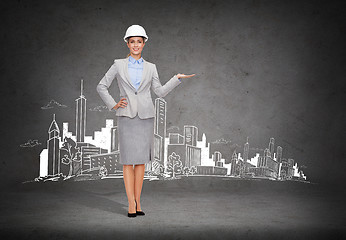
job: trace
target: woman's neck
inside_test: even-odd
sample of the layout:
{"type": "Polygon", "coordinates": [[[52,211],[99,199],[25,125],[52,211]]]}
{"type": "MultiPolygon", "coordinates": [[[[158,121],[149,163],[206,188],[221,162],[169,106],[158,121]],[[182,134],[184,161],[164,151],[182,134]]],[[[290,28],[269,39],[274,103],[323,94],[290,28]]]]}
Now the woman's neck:
{"type": "Polygon", "coordinates": [[[139,60],[141,58],[141,54],[135,55],[131,54],[130,57],[131,55],[134,59],[139,60]]]}

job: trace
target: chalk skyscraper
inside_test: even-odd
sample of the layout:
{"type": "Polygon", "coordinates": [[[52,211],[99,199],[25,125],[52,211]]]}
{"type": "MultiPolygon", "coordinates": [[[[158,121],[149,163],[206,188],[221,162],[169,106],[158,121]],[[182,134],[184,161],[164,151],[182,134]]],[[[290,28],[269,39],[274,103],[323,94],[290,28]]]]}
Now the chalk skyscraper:
{"type": "Polygon", "coordinates": [[[249,147],[248,138],[247,136],[247,141],[244,145],[243,159],[244,163],[244,174],[248,172],[247,163],[249,152],[249,147]]]}
{"type": "Polygon", "coordinates": [[[58,126],[55,120],[55,113],[53,116],[53,121],[52,121],[48,131],[48,135],[49,135],[47,142],[48,156],[48,175],[55,175],[59,173],[60,173],[60,153],[59,149],[60,139],[60,131],[58,126]]]}
{"type": "Polygon", "coordinates": [[[268,149],[270,153],[271,158],[273,159],[274,157],[274,150],[275,152],[274,147],[274,140],[275,142],[274,138],[270,138],[270,140],[269,144],[268,149]]]}
{"type": "Polygon", "coordinates": [[[81,81],[81,94],[79,98],[77,99],[76,100],[76,141],[79,142],[84,142],[86,125],[86,99],[83,94],[83,78],[81,81]]]}

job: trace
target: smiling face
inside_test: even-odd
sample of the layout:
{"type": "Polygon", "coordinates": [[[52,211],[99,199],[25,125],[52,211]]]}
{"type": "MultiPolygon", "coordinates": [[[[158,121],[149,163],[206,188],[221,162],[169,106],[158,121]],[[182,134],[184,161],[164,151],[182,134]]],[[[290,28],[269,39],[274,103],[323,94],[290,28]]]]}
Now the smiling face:
{"type": "Polygon", "coordinates": [[[130,53],[132,57],[140,58],[142,50],[145,45],[144,38],[142,37],[130,37],[127,42],[127,45],[130,50],[130,53]]]}

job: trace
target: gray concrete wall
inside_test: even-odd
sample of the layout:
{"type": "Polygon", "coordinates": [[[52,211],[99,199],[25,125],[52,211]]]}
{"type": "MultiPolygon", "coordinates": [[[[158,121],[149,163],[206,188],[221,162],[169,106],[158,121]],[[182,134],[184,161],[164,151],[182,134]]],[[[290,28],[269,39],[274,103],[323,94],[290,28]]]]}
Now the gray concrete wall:
{"type": "MultiPolygon", "coordinates": [[[[239,152],[248,136],[251,147],[264,148],[268,146],[269,137],[274,137],[277,144],[284,148],[284,157],[293,158],[300,164],[308,167],[305,171],[312,181],[344,180],[345,160],[345,112],[342,107],[345,100],[344,68],[345,64],[345,13],[342,1],[226,1],[176,1],[1,1],[1,69],[2,147],[1,174],[5,183],[28,180],[38,176],[40,150],[46,146],[47,132],[54,111],[58,122],[69,121],[73,129],[75,100],[80,92],[80,78],[84,79],[85,94],[90,109],[103,104],[96,91],[96,86],[115,58],[124,58],[129,52],[122,38],[128,26],[138,24],[144,26],[149,37],[143,53],[145,59],[156,64],[163,84],[176,73],[197,73],[196,77],[186,80],[165,98],[168,104],[167,127],[175,126],[194,125],[200,129],[199,136],[205,131],[209,143],[222,138],[232,141],[230,145],[239,145],[239,152]],[[52,98],[68,108],[43,111],[41,107],[47,104],[52,98]],[[43,144],[34,148],[19,148],[29,139],[37,139],[43,144]]],[[[88,112],[87,134],[91,135],[93,130],[103,128],[105,119],[111,117],[112,113],[98,112],[88,112]]],[[[111,89],[116,97],[118,91],[115,84],[111,89]]]]}

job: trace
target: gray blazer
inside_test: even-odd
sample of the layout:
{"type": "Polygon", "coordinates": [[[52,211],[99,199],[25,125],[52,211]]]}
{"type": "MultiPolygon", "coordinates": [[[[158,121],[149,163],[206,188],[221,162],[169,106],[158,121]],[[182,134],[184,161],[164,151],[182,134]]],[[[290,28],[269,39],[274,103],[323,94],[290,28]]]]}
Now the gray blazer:
{"type": "Polygon", "coordinates": [[[157,70],[156,65],[143,59],[143,67],[142,78],[138,90],[134,87],[128,73],[128,57],[124,59],[116,59],[113,64],[98,84],[96,89],[102,99],[110,111],[115,111],[117,116],[127,116],[131,118],[135,117],[138,113],[139,118],[143,119],[148,118],[155,117],[155,112],[150,90],[151,88],[158,97],[164,97],[172,90],[182,82],[180,81],[175,74],[167,83],[162,86],[160,82],[157,70]],[[124,108],[119,107],[116,111],[113,108],[117,103],[107,90],[116,76],[120,93],[120,99],[125,97],[128,105],[124,108]]]}

